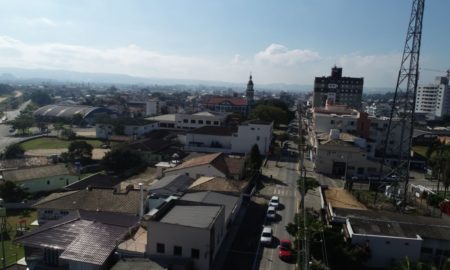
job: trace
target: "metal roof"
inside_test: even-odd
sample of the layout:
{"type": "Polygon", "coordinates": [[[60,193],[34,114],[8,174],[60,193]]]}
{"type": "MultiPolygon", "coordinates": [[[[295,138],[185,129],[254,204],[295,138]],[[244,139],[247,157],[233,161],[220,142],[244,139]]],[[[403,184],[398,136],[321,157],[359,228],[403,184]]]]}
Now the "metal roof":
{"type": "MultiPolygon", "coordinates": [[[[56,221],[48,222],[35,230],[16,239],[16,242],[28,247],[43,248],[50,248],[62,251],[60,258],[63,259],[81,262],[98,265],[103,265],[116,247],[116,245],[129,230],[129,226],[124,226],[111,224],[106,224],[100,221],[107,220],[100,212],[98,220],[94,218],[95,213],[91,215],[91,220],[86,220],[81,217],[79,213],[74,213],[56,221]]],[[[110,220],[110,223],[128,218],[127,216],[115,215],[115,218],[110,220]]]]}
{"type": "Polygon", "coordinates": [[[220,206],[193,205],[175,205],[159,222],[165,223],[185,226],[203,228],[209,228],[213,223],[216,218],[219,214],[223,207],[220,206]]]}
{"type": "Polygon", "coordinates": [[[171,195],[176,193],[183,192],[194,182],[194,179],[190,177],[183,174],[177,174],[173,175],[166,176],[155,182],[149,187],[149,193],[157,193],[163,195],[171,195]]]}
{"type": "Polygon", "coordinates": [[[70,118],[77,114],[82,115],[84,119],[90,114],[94,112],[113,112],[107,108],[78,105],[47,105],[38,109],[34,112],[34,116],[49,117],[53,117],[70,118]]]}

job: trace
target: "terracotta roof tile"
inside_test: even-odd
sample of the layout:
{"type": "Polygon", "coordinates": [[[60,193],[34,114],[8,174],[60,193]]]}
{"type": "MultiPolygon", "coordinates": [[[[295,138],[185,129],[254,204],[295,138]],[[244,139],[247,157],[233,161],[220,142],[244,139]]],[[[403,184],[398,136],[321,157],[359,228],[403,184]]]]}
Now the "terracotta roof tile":
{"type": "Polygon", "coordinates": [[[235,97],[212,97],[205,103],[208,105],[218,105],[224,103],[231,103],[232,105],[239,106],[247,106],[248,104],[247,99],[243,98],[235,97]]]}

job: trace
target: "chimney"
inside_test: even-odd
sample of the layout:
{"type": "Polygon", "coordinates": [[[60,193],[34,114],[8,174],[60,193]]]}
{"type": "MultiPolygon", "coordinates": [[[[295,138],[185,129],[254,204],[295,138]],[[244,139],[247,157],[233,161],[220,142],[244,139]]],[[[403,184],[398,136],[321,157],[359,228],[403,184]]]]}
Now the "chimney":
{"type": "Polygon", "coordinates": [[[139,183],[140,195],[140,206],[139,213],[139,217],[141,220],[144,214],[144,197],[143,184],[141,183],[139,183]]]}

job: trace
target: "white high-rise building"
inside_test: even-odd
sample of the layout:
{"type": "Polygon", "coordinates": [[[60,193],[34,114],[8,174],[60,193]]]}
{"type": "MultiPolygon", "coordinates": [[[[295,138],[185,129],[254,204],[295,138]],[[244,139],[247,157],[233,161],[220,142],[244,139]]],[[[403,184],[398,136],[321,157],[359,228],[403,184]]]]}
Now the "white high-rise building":
{"type": "Polygon", "coordinates": [[[449,76],[445,77],[436,77],[436,80],[434,84],[422,85],[418,87],[417,91],[415,112],[419,114],[424,114],[431,118],[441,118],[450,115],[450,97],[449,76]]]}

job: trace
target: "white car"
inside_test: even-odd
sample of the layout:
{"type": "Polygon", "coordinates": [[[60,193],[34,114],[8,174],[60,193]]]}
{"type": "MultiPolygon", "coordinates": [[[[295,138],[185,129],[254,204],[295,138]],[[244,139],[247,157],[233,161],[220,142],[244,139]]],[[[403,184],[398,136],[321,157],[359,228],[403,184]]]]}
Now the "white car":
{"type": "Polygon", "coordinates": [[[272,206],[276,208],[274,209],[278,209],[279,203],[279,197],[277,196],[272,196],[270,202],[269,201],[269,206],[272,206]]]}
{"type": "Polygon", "coordinates": [[[260,240],[261,244],[271,244],[272,242],[272,228],[270,227],[266,227],[266,225],[263,229],[260,240]]]}
{"type": "Polygon", "coordinates": [[[267,212],[266,216],[268,220],[269,219],[275,219],[276,217],[276,208],[273,206],[269,206],[267,212]]]}

